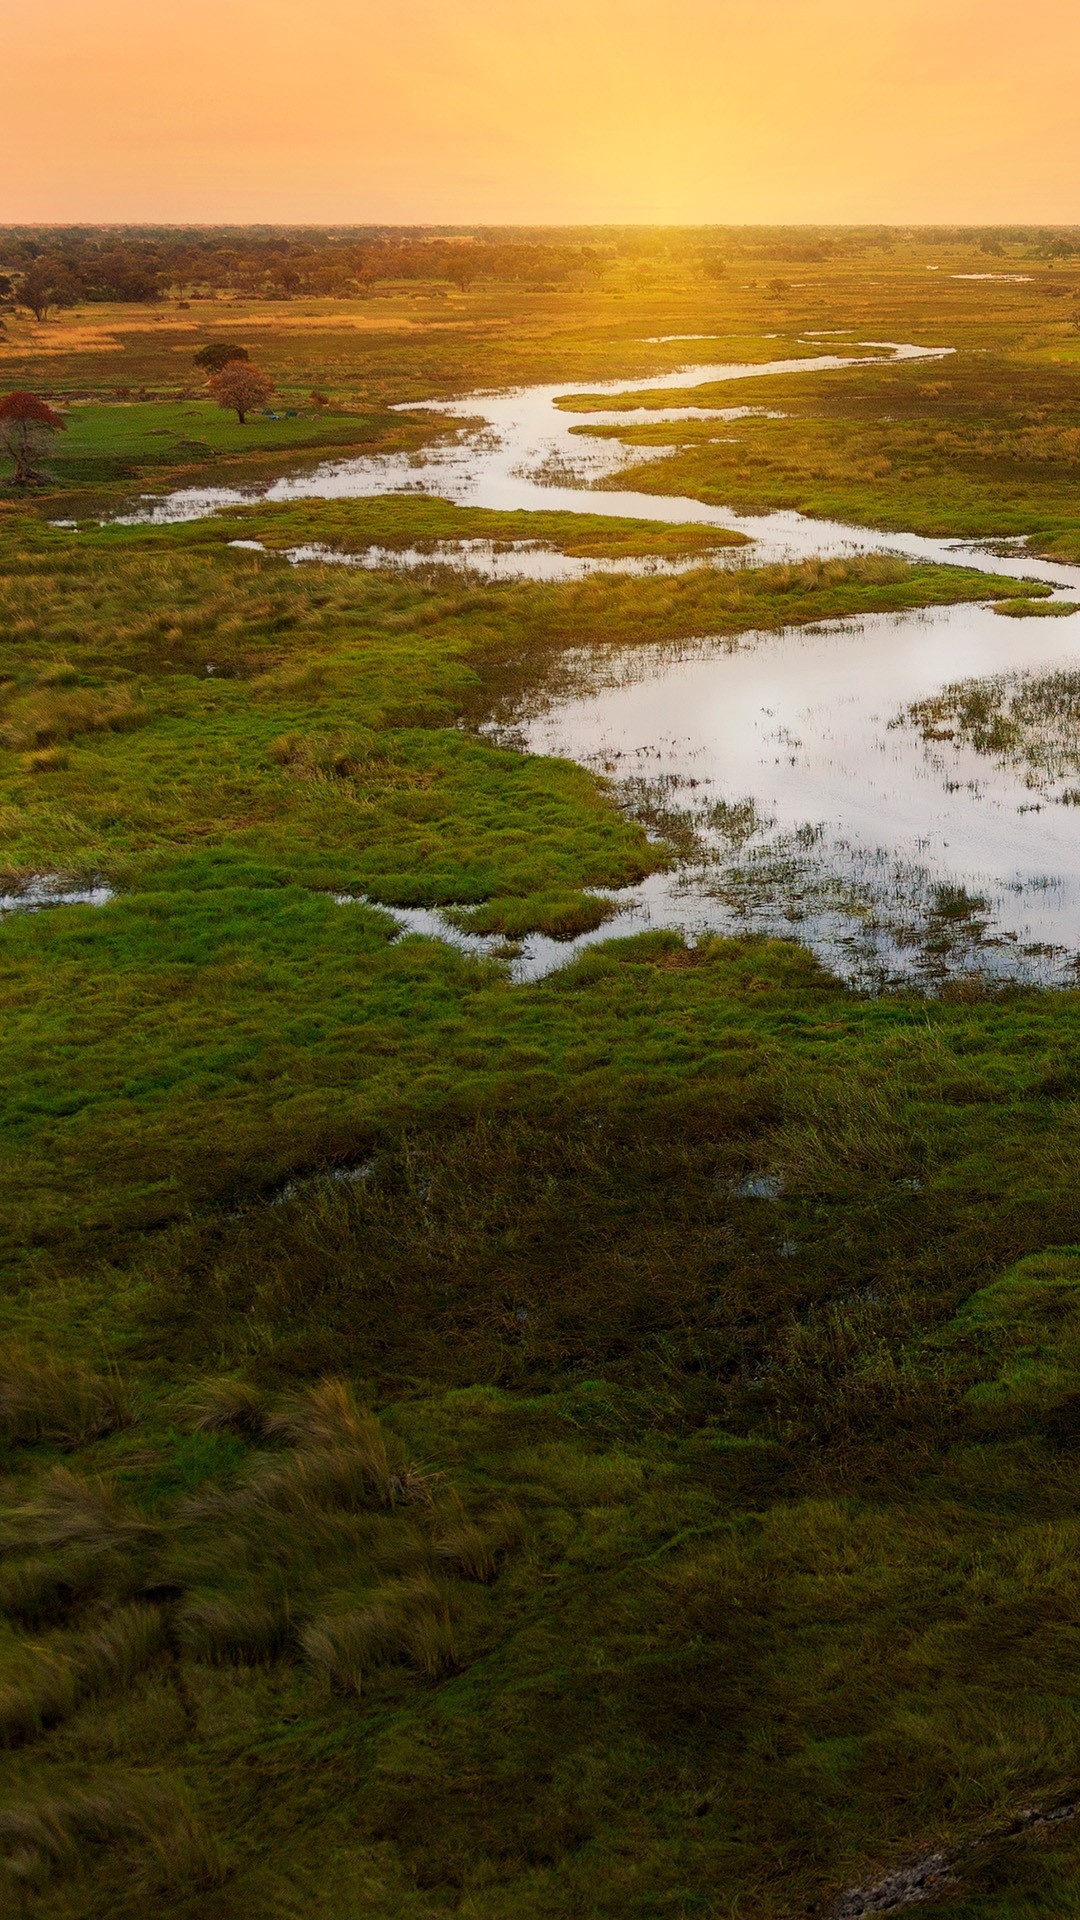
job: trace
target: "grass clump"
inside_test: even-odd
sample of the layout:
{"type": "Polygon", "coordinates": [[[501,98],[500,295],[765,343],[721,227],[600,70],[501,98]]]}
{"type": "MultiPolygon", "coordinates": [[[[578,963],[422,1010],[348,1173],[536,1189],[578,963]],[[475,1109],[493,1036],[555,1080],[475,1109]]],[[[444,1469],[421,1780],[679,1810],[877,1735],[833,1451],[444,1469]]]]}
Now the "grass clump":
{"type": "Polygon", "coordinates": [[[289,1643],[293,1626],[284,1600],[276,1604],[259,1596],[239,1597],[194,1593],[184,1599],[176,1613],[176,1632],[181,1645],[192,1659],[213,1664],[253,1664],[271,1661],[281,1655],[289,1643]]]}
{"type": "MultiPolygon", "coordinates": [[[[85,735],[99,733],[124,733],[146,724],[151,715],[132,690],[120,687],[98,691],[90,688],[67,691],[44,688],[8,698],[4,718],[0,725],[0,744],[13,750],[48,749],[85,735]]],[[[55,756],[44,762],[39,756],[33,770],[58,770],[64,762],[55,756]]]]}
{"type": "Polygon", "coordinates": [[[194,1433],[232,1433],[251,1439],[263,1438],[267,1432],[268,1410],[265,1396],[248,1382],[231,1376],[200,1382],[191,1392],[186,1409],[187,1422],[194,1433]]]}
{"type": "Polygon", "coordinates": [[[1050,601],[1024,596],[995,602],[993,612],[1005,617],[1022,619],[1027,618],[1068,617],[1080,610],[1080,602],[1070,601],[1050,601]]]}
{"type": "Polygon", "coordinates": [[[66,1639],[62,1647],[42,1649],[29,1672],[0,1689],[0,1738],[8,1745],[24,1744],[70,1716],[89,1699],[111,1689],[127,1687],[161,1653],[165,1645],[165,1628],[159,1609],[136,1601],[114,1608],[96,1624],[66,1639]]]}
{"type": "Polygon", "coordinates": [[[362,771],[370,760],[373,741],[373,735],[289,735],[279,737],[271,743],[270,754],[277,763],[305,779],[347,779],[362,771]]]}
{"type": "Polygon", "coordinates": [[[61,1363],[50,1356],[34,1352],[12,1341],[0,1355],[0,1435],[11,1445],[51,1444],[76,1446],[123,1428],[131,1423],[135,1415],[130,1398],[117,1377],[94,1373],[78,1362],[61,1363]]]}
{"type": "Polygon", "coordinates": [[[619,910],[618,902],[583,893],[563,895],[537,892],[520,899],[495,897],[474,908],[450,909],[446,918],[465,931],[480,934],[500,934],[511,940],[521,939],[533,932],[542,932],[553,938],[569,940],[600,927],[619,910]]]}
{"type": "Polygon", "coordinates": [[[43,1798],[0,1809],[0,1846],[4,1851],[4,1864],[11,1888],[40,1886],[53,1873],[75,1867],[101,1849],[120,1846],[127,1857],[126,1863],[137,1890],[190,1894],[217,1886],[227,1877],[220,1849],[194,1820],[181,1789],[171,1783],[119,1777],[55,1798],[43,1798]]]}
{"type": "Polygon", "coordinates": [[[361,1610],[317,1619],[302,1631],[301,1646],[306,1661],[337,1692],[360,1694],[374,1668],[401,1659],[414,1666],[432,1681],[455,1666],[455,1652],[449,1605],[431,1581],[415,1580],[397,1583],[377,1591],[370,1605],[361,1610]]]}

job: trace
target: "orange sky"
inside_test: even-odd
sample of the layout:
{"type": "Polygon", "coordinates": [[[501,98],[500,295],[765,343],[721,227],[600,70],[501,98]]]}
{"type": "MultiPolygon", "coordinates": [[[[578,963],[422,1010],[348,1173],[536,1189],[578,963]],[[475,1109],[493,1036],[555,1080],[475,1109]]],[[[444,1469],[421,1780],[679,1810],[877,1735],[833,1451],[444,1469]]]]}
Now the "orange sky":
{"type": "Polygon", "coordinates": [[[31,0],[0,0],[5,75],[0,220],[233,221],[1043,221],[1080,222],[1080,0],[703,0],[31,0]]]}

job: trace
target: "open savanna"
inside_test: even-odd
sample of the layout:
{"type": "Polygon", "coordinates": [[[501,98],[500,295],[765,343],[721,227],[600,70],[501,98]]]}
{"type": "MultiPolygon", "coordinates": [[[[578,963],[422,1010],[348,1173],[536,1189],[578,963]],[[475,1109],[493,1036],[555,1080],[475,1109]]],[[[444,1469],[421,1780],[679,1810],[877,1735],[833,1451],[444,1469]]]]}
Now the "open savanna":
{"type": "MultiPolygon", "coordinates": [[[[416,446],[435,429],[396,404],[508,381],[642,379],[688,353],[647,335],[714,331],[705,355],[752,360],[816,350],[806,329],[958,346],[954,360],[785,380],[786,422],[738,422],[739,446],[826,471],[806,508],[948,531],[1030,531],[1069,550],[1062,449],[1077,386],[1066,268],[1005,256],[1031,283],[952,281],[1003,262],[957,240],[895,240],[853,260],[733,262],[717,283],[676,253],[616,263],[582,289],[390,289],[367,300],[84,310],[0,334],[0,381],[71,401],[46,489],[0,506],[0,891],[46,873],[115,889],[110,904],[9,915],[0,926],[4,1250],[0,1427],[7,1453],[0,1560],[0,1838],[6,1906],[35,1920],[232,1920],[711,1916],[799,1920],[914,1855],[958,1851],[937,1899],[962,1920],[1079,1914],[1080,1836],[1067,1819],[1012,1832],[1019,1809],[1054,1811],[1080,1795],[1080,1199],[1080,994],[994,993],[965,981],[935,1000],[847,992],[795,943],[646,936],[600,947],[535,986],[434,942],[400,938],[380,905],[442,905],[509,939],[601,923],[605,893],[672,857],[581,767],[508,752],[474,730],[496,702],[548,683],[580,647],[749,632],[864,611],[1015,594],[1015,584],[879,559],[587,580],[545,587],[289,564],[275,548],[534,538],[573,553],[695,553],[717,535],[567,515],[501,516],[420,499],[256,505],[184,527],[97,527],[93,510],[196,478],[256,479],[340,447],[416,446]],[[277,380],[282,420],[233,425],[201,396],[190,355],[208,338],[240,339],[277,380]],[[879,408],[915,477],[851,468],[879,408]],[[980,432],[1001,467],[998,522],[956,452],[980,432]]],[[[646,481],[728,498],[730,448],[700,445],[692,423],[646,481]]]]}

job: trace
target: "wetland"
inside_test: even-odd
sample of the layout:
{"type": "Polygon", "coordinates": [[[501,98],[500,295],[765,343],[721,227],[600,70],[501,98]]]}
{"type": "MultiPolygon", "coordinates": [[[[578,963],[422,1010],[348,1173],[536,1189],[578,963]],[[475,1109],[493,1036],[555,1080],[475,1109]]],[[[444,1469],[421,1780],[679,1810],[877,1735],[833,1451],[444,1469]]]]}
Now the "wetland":
{"type": "Polygon", "coordinates": [[[1061,236],[873,233],[806,236],[725,234],[726,275],[704,271],[717,237],[593,235],[551,285],[478,272],[472,284],[388,275],[361,294],[264,299],[237,285],[4,321],[0,385],[40,392],[65,418],[37,489],[0,484],[0,960],[2,1087],[0,1355],[0,1872],[11,1909],[33,1920],[230,1920],[354,1920],[725,1914],[799,1920],[910,1895],[961,1920],[1031,1920],[1075,1905],[1080,1587],[1075,1482],[1080,1359],[1080,743],[1080,356],[1061,236]],[[276,382],[273,416],[227,421],[192,379],[197,348],[240,339],[276,382]]]}

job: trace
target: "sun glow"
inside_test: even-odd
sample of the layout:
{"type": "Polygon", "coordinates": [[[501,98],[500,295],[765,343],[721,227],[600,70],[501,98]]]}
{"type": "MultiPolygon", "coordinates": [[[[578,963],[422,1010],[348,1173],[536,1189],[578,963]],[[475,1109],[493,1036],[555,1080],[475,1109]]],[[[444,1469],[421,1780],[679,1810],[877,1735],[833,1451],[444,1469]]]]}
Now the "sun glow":
{"type": "Polygon", "coordinates": [[[1023,11],[995,0],[666,0],[521,0],[396,0],[155,0],[42,0],[25,9],[5,0],[5,158],[0,220],[439,221],[1074,221],[1080,208],[1080,150],[1074,136],[1080,17],[1072,0],[1032,0],[1023,11]]]}

